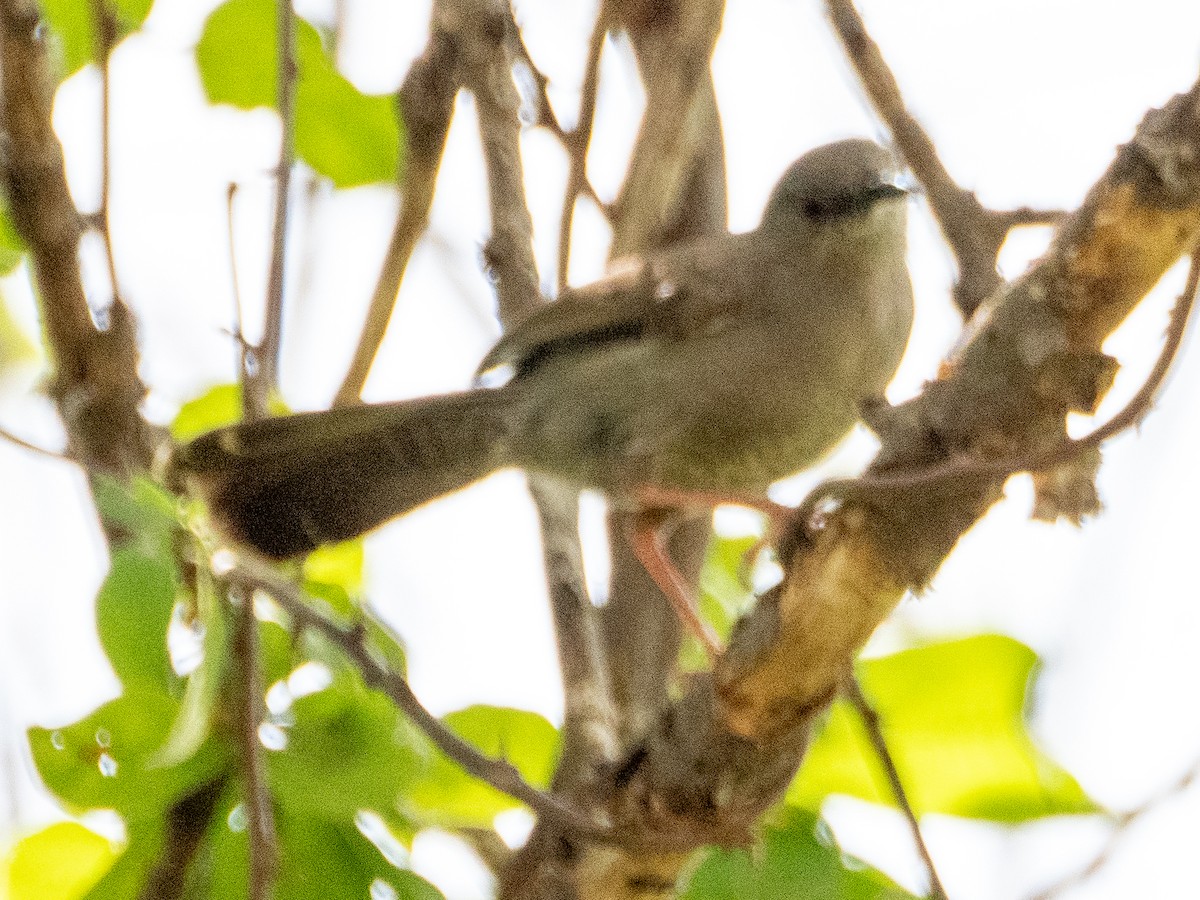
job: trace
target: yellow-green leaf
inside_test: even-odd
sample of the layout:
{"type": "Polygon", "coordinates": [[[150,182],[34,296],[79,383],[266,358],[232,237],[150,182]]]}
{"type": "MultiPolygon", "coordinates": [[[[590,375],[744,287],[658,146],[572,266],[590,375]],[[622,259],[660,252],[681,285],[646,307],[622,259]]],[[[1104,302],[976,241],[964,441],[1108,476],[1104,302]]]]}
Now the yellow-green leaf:
{"type": "MultiPolygon", "coordinates": [[[[985,635],[905,651],[859,664],[859,677],[864,691],[879,714],[886,739],[916,813],[936,812],[1013,823],[1050,815],[1094,812],[1096,807],[1072,776],[1051,760],[1036,745],[1027,729],[1025,703],[1037,661],[1035,652],[1009,637],[985,635]]],[[[880,803],[893,802],[882,768],[868,741],[861,720],[845,700],[838,700],[809,751],[799,775],[788,793],[789,803],[815,810],[829,793],[841,793],[880,803]]]]}

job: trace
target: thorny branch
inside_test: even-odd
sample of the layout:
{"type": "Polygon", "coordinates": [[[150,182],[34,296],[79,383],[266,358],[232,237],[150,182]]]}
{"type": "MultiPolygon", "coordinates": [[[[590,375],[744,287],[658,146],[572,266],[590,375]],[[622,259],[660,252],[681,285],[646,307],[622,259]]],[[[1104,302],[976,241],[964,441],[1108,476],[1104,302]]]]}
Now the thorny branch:
{"type": "Polygon", "coordinates": [[[888,127],[904,160],[924,187],[931,207],[941,230],[957,261],[959,277],[954,289],[955,301],[964,315],[970,315],[1002,282],[995,268],[998,254],[1009,232],[1017,226],[1051,224],[1061,220],[1065,213],[1024,208],[1008,211],[991,211],[982,206],[973,193],[958,186],[944,167],[931,140],[919,123],[907,110],[895,79],[877,45],[870,36],[852,0],[826,0],[827,11],[836,32],[875,110],[888,127]]]}
{"type": "Polygon", "coordinates": [[[931,855],[920,829],[917,817],[905,790],[893,757],[885,739],[878,713],[865,697],[853,672],[848,672],[843,684],[843,692],[860,717],[873,748],[885,772],[893,797],[907,821],[917,849],[926,869],[930,884],[931,896],[936,900],[947,900],[947,894],[939,878],[931,855]]]}

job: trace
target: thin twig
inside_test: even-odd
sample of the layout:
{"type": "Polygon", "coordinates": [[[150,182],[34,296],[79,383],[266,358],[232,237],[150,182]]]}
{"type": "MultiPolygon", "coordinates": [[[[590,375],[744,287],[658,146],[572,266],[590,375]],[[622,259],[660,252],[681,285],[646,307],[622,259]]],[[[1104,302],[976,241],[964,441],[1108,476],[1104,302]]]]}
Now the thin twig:
{"type": "Polygon", "coordinates": [[[266,415],[270,395],[277,387],[281,346],[287,235],[291,173],[295,159],[295,96],[298,73],[295,52],[295,17],[291,0],[276,0],[277,22],[277,110],[280,121],[280,152],[275,174],[276,186],[272,247],[266,292],[266,305],[262,337],[255,353],[257,368],[247,387],[246,404],[253,407],[260,416],[266,415]]]}
{"type": "Polygon", "coordinates": [[[974,195],[956,184],[942,163],[931,139],[907,109],[897,83],[877,45],[871,38],[852,0],[826,0],[827,11],[837,34],[873,107],[890,131],[899,151],[925,189],[933,213],[958,265],[958,280],[954,289],[955,299],[963,313],[969,315],[1002,281],[996,270],[997,257],[1009,231],[1016,226],[1059,222],[1066,213],[1025,208],[1012,211],[991,211],[982,206],[974,195]]]}
{"type": "Polygon", "coordinates": [[[879,715],[866,699],[854,674],[850,671],[844,679],[843,692],[860,717],[876,755],[885,772],[894,799],[907,820],[917,849],[926,868],[930,886],[930,896],[938,900],[947,900],[947,895],[939,878],[927,845],[921,833],[917,817],[905,790],[897,768],[883,734],[879,715]]]}
{"type": "Polygon", "coordinates": [[[567,153],[569,168],[560,217],[557,268],[557,284],[560,292],[567,286],[572,234],[575,208],[578,197],[587,183],[587,158],[594,122],[602,50],[608,31],[608,23],[605,5],[601,2],[589,41],[577,121],[573,130],[562,136],[567,153]]]}
{"type": "Polygon", "coordinates": [[[1023,471],[1041,471],[1063,464],[1125,430],[1138,425],[1151,409],[1183,342],[1192,310],[1200,292],[1200,247],[1194,253],[1185,286],[1172,310],[1163,345],[1153,367],[1137,392],[1112,418],[1082,438],[1067,438],[1044,450],[992,460],[954,459],[941,464],[918,470],[831,480],[815,488],[797,509],[794,519],[800,528],[805,528],[821,504],[832,498],[870,491],[896,491],[972,478],[1008,476],[1023,471]]]}
{"type": "Polygon", "coordinates": [[[231,655],[235,662],[234,693],[239,702],[237,713],[237,735],[241,753],[240,759],[244,784],[244,798],[249,848],[249,900],[267,900],[270,896],[278,860],[271,795],[266,773],[259,730],[264,717],[264,688],[261,681],[260,651],[258,637],[258,621],[254,611],[253,584],[243,579],[235,579],[230,582],[230,595],[234,602],[235,627],[231,655]]]}
{"type": "Polygon", "coordinates": [[[1089,880],[1109,862],[1132,826],[1146,815],[1191,787],[1200,777],[1200,760],[1173,783],[1132,810],[1110,816],[1112,828],[1105,842],[1096,854],[1086,865],[1033,895],[1027,900],[1053,900],[1089,880]]]}
{"type": "Polygon", "coordinates": [[[558,798],[540,791],[526,781],[512,764],[486,755],[456,734],[421,704],[404,677],[394,671],[368,647],[363,628],[349,629],[334,622],[317,612],[299,589],[276,575],[267,567],[247,559],[240,559],[230,574],[247,584],[266,592],[285,610],[299,628],[315,631],[331,642],[355,664],[367,682],[387,695],[405,715],[411,719],[444,754],[473,776],[525,803],[537,813],[553,820],[577,833],[598,838],[611,835],[610,825],[587,817],[558,798]]]}
{"type": "MultiPolygon", "coordinates": [[[[270,397],[278,384],[284,302],[284,283],[291,174],[295,156],[295,96],[298,73],[295,52],[295,16],[291,0],[276,0],[277,62],[277,110],[280,121],[280,151],[275,175],[276,185],[272,244],[262,338],[253,354],[256,366],[250,368],[245,341],[240,339],[244,417],[251,422],[268,416],[270,397]]],[[[239,740],[242,756],[249,843],[249,900],[267,900],[271,896],[278,860],[271,795],[258,730],[263,718],[263,693],[257,619],[254,611],[253,592],[246,583],[233,578],[230,583],[231,594],[237,601],[233,657],[241,672],[236,689],[241,702],[239,740]]],[[[229,191],[231,252],[233,189],[229,191]]],[[[237,328],[241,331],[240,311],[237,328]]]]}
{"type": "Polygon", "coordinates": [[[90,0],[92,21],[96,39],[96,53],[101,81],[101,189],[100,206],[95,218],[104,243],[112,294],[114,302],[122,302],[115,264],[115,258],[111,230],[110,207],[111,159],[111,58],[116,40],[116,19],[108,0],[90,0]]]}
{"type": "Polygon", "coordinates": [[[6,441],[26,450],[48,458],[71,463],[77,463],[78,461],[66,453],[52,450],[30,443],[4,428],[0,428],[0,440],[6,441]]]}
{"type": "MultiPolygon", "coordinates": [[[[514,36],[514,49],[518,60],[526,67],[534,81],[537,89],[535,118],[535,124],[548,130],[556,137],[570,156],[572,151],[571,134],[562,125],[554,111],[548,95],[549,78],[543,73],[533,60],[510,6],[508,10],[508,23],[510,31],[514,36]]],[[[594,187],[585,174],[577,192],[590,199],[606,217],[610,215],[611,210],[600,198],[594,187]]]]}
{"type": "Polygon", "coordinates": [[[406,269],[417,241],[426,228],[458,87],[456,76],[458,52],[456,44],[438,24],[436,6],[429,41],[422,55],[413,64],[399,92],[399,103],[404,122],[408,151],[401,191],[400,206],[389,243],[350,365],[334,399],[335,407],[357,403],[387,330],[406,269]]]}
{"type": "MultiPolygon", "coordinates": [[[[597,623],[597,613],[588,599],[579,544],[577,492],[534,476],[530,477],[530,489],[538,511],[543,539],[544,563],[564,685],[567,720],[564,736],[564,754],[555,778],[555,786],[571,791],[592,776],[600,765],[613,762],[618,749],[608,667],[597,623]]],[[[495,278],[500,322],[508,330],[541,304],[520,152],[519,98],[513,80],[510,54],[517,35],[500,45],[488,40],[487,29],[477,27],[486,4],[464,4],[464,10],[478,6],[461,33],[463,49],[463,84],[475,95],[488,180],[492,231],[484,252],[495,278]]]]}
{"type": "Polygon", "coordinates": [[[234,202],[239,186],[231,181],[227,187],[227,224],[228,246],[234,314],[234,336],[237,348],[237,361],[240,381],[245,391],[252,379],[252,364],[254,349],[246,340],[244,326],[244,306],[241,292],[234,223],[234,202]]]}

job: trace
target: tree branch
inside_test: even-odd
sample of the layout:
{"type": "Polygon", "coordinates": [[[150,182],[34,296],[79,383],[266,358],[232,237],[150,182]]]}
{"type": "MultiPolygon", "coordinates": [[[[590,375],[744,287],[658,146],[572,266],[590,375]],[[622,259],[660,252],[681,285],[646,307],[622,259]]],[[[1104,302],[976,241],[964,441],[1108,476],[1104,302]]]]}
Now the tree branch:
{"type": "Polygon", "coordinates": [[[1083,437],[1075,439],[1065,437],[1056,444],[1044,449],[999,459],[956,458],[942,463],[914,470],[828,481],[814,489],[797,509],[794,519],[802,529],[809,530],[820,506],[830,500],[847,497],[858,491],[882,492],[956,483],[983,476],[1007,476],[1025,471],[1037,473],[1077,460],[1087,452],[1098,449],[1103,442],[1125,430],[1135,427],[1148,415],[1181,347],[1200,288],[1200,248],[1194,248],[1186,284],[1173,307],[1163,345],[1150,372],[1134,396],[1108,421],[1083,437]]]}
{"type": "Polygon", "coordinates": [[[852,0],[826,0],[827,13],[871,103],[890,131],[902,156],[924,187],[932,210],[942,232],[956,259],[959,277],[954,289],[955,301],[965,315],[969,315],[1002,283],[996,269],[998,254],[1010,230],[1017,226],[1051,224],[1061,220],[1065,213],[1024,208],[1010,211],[991,211],[981,205],[974,194],[958,186],[944,167],[931,140],[917,121],[907,110],[895,79],[875,42],[871,38],[852,0]]]}
{"type": "Polygon", "coordinates": [[[112,294],[115,301],[121,301],[121,293],[115,265],[115,257],[111,232],[110,207],[111,181],[111,56],[116,42],[117,22],[108,0],[90,0],[92,23],[96,38],[96,50],[101,81],[101,191],[100,206],[95,218],[99,230],[104,242],[112,294]]]}
{"type": "Polygon", "coordinates": [[[0,427],[0,439],[23,449],[44,457],[70,463],[78,462],[67,454],[48,449],[27,441],[6,429],[0,427]]]}
{"type": "Polygon", "coordinates": [[[37,286],[43,325],[54,368],[50,389],[68,433],[68,453],[89,470],[122,474],[147,468],[151,455],[151,434],[138,409],[146,391],[137,374],[137,352],[134,321],[127,307],[116,298],[107,312],[106,329],[98,328],[92,318],[76,258],[82,226],[66,183],[61,147],[51,125],[52,89],[36,5],[28,0],[1,0],[0,9],[0,123],[7,144],[3,176],[15,227],[28,247],[37,286]]]}
{"type": "Polygon", "coordinates": [[[554,796],[540,791],[525,781],[518,770],[506,761],[489,757],[456,734],[421,704],[404,677],[393,671],[368,644],[364,627],[346,628],[318,613],[298,588],[276,575],[269,567],[242,557],[228,574],[268,594],[284,609],[298,628],[314,630],[333,644],[355,664],[366,682],[386,695],[422,730],[437,748],[471,775],[525,803],[537,813],[558,822],[575,832],[608,841],[613,834],[607,822],[593,820],[554,796]]]}
{"type": "Polygon", "coordinates": [[[570,132],[560,133],[568,158],[568,174],[560,217],[557,268],[557,282],[559,291],[565,288],[568,280],[571,243],[575,208],[578,197],[588,183],[587,172],[587,158],[592,133],[599,80],[601,55],[608,30],[607,10],[603,1],[599,7],[588,46],[576,126],[570,132]]]}
{"type": "Polygon", "coordinates": [[[843,692],[860,717],[878,759],[884,769],[893,797],[907,821],[918,852],[924,864],[929,879],[931,895],[935,900],[947,900],[947,894],[939,878],[927,845],[921,833],[918,819],[905,790],[896,765],[883,734],[879,716],[863,694],[860,685],[851,670],[843,681],[843,692]]]}
{"type": "MultiPolygon", "coordinates": [[[[827,517],[823,528],[797,542],[783,558],[784,578],[738,624],[711,677],[696,676],[637,744],[612,779],[615,818],[652,822],[657,811],[670,810],[669,826],[679,834],[690,822],[730,836],[752,826],[787,786],[807,746],[812,722],[831,700],[852,658],[907,591],[926,584],[960,538],[1001,496],[1002,476],[980,476],[958,483],[854,495],[827,517]]],[[[1069,411],[1091,411],[1111,382],[1113,364],[1099,349],[1102,343],[1170,266],[1200,240],[1200,81],[1189,92],[1150,112],[1080,209],[1065,222],[1048,252],[1026,275],[997,294],[975,320],[970,340],[920,396],[881,417],[881,451],[867,473],[872,476],[930,466],[958,455],[1014,455],[1060,444],[1069,411]]],[[[575,873],[603,870],[611,864],[611,852],[576,848],[575,873]]],[[[641,862],[662,874],[664,858],[647,852],[641,862]]],[[[599,881],[584,897],[603,897],[599,881]]]]}
{"type": "Polygon", "coordinates": [[[458,87],[456,76],[458,51],[453,38],[438,26],[436,12],[424,53],[414,63],[400,88],[398,99],[404,123],[408,150],[399,209],[389,244],[350,366],[334,399],[335,407],[357,403],[387,329],[407,266],[418,239],[425,231],[458,87]]]}
{"type": "MultiPolygon", "coordinates": [[[[483,254],[495,280],[500,320],[505,329],[515,326],[542,303],[532,245],[532,222],[526,201],[520,151],[519,97],[513,80],[511,51],[516,35],[509,31],[511,14],[504,5],[488,0],[445,0],[442,5],[462,44],[462,84],[476,96],[491,207],[492,231],[483,254]]],[[[564,686],[565,705],[564,752],[555,777],[555,787],[578,799],[587,793],[598,766],[612,763],[618,753],[606,658],[599,638],[595,611],[587,598],[578,533],[578,492],[533,474],[528,479],[542,530],[544,564],[564,686]]]]}
{"type": "Polygon", "coordinates": [[[1073,888],[1083,885],[1109,862],[1133,825],[1146,815],[1185,791],[1200,777],[1200,762],[1196,762],[1172,784],[1133,809],[1123,813],[1110,815],[1112,829],[1102,847],[1086,865],[1028,898],[1028,900],[1052,900],[1065,894],[1073,888]]]}
{"type": "Polygon", "coordinates": [[[272,248],[268,273],[264,322],[262,337],[254,352],[256,365],[246,386],[245,405],[259,417],[266,416],[270,395],[277,388],[281,348],[287,237],[290,195],[290,177],[295,161],[295,98],[298,73],[295,51],[295,16],[291,0],[276,0],[277,62],[277,110],[280,121],[280,152],[275,174],[276,186],[272,235],[272,248]]]}

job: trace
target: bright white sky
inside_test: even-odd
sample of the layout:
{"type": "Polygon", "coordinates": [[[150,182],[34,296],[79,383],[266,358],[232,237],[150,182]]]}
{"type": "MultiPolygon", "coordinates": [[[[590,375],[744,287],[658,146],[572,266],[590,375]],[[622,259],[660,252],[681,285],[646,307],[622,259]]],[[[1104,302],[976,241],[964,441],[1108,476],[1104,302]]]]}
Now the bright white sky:
{"type": "MultiPolygon", "coordinates": [[[[1200,355],[1186,352],[1159,406],[1139,433],[1109,445],[1100,485],[1108,511],[1083,530],[1029,523],[1030,490],[1015,479],[1008,499],[965,539],[926,596],[905,602],[868,648],[881,653],[920,635],[954,635],[996,628],[1030,643],[1045,660],[1035,700],[1035,729],[1046,749],[1104,803],[1129,808],[1172,782],[1200,755],[1200,719],[1193,713],[1200,676],[1200,628],[1194,562],[1200,355]]],[[[991,205],[1075,206],[1149,107],[1192,84],[1200,62],[1200,5],[1188,0],[1013,0],[997,4],[863,0],[863,14],[952,173],[991,205]]],[[[239,183],[235,226],[243,297],[263,296],[271,188],[278,133],[273,115],[206,107],[190,53],[210,4],[158,0],[144,34],[123,44],[114,60],[114,229],[122,287],[141,317],[149,414],[166,422],[182,402],[234,374],[224,188],[239,183]]],[[[413,686],[437,712],[476,702],[516,705],[559,719],[561,704],[532,512],[511,472],[404,518],[369,540],[370,595],[409,641],[413,686]]],[[[78,471],[0,443],[0,539],[6,595],[0,606],[0,822],[30,826],[54,813],[25,779],[23,727],[71,721],[117,691],[94,637],[91,603],[106,563],[78,471]]],[[[752,228],[771,185],[788,162],[815,144],[854,133],[881,137],[823,21],[818,0],[740,0],[731,4],[714,64],[728,147],[732,228],[752,228]]],[[[461,388],[498,331],[476,259],[487,230],[486,197],[470,100],[463,99],[450,137],[430,233],[418,249],[368,394],[374,400],[461,388]]],[[[387,189],[364,189],[298,200],[282,386],[294,408],[326,405],[346,363],[383,250],[395,199],[387,189]]],[[[935,818],[926,827],[944,881],[955,900],[1005,900],[1024,896],[1090,857],[1105,832],[1053,821],[1014,831],[935,818]]],[[[1105,870],[1070,898],[1178,897],[1193,885],[1200,794],[1195,787],[1133,828],[1105,870]]],[[[348,0],[342,70],[365,91],[392,91],[423,42],[428,3],[348,0]]],[[[911,262],[919,301],[915,334],[892,399],[910,395],[932,373],[958,327],[947,300],[951,263],[924,211],[914,207],[911,262]]],[[[572,123],[592,3],[526,0],[518,6],[534,56],[550,77],[561,117],[572,123]]],[[[591,177],[609,197],[620,181],[641,100],[627,50],[619,41],[607,47],[591,177]]],[[[56,115],[78,204],[94,210],[98,191],[97,85],[91,71],[76,76],[60,93],[56,115]]],[[[851,850],[880,861],[909,886],[920,880],[896,815],[835,800],[826,811],[851,850]]],[[[523,145],[544,281],[551,284],[564,159],[551,137],[530,131],[523,145]]],[[[1183,274],[1178,270],[1107,348],[1128,363],[1112,399],[1129,397],[1149,365],[1183,274]]],[[[30,392],[38,373],[29,369],[0,382],[0,424],[51,447],[62,439],[50,405],[30,392]]],[[[485,896],[479,876],[440,838],[419,846],[418,861],[455,899],[485,896]]],[[[581,204],[571,276],[577,284],[602,272],[606,239],[598,214],[581,204]]],[[[1045,244],[1044,232],[1013,239],[1002,262],[1015,276],[1045,244]]],[[[28,291],[12,278],[3,287],[32,335],[37,325],[28,291]]],[[[848,472],[869,456],[870,441],[861,437],[834,465],[848,472]]],[[[98,304],[108,295],[93,246],[85,254],[98,304]]],[[[329,22],[332,2],[302,0],[300,12],[329,22]]],[[[808,474],[779,495],[796,500],[817,477],[808,474]]]]}

